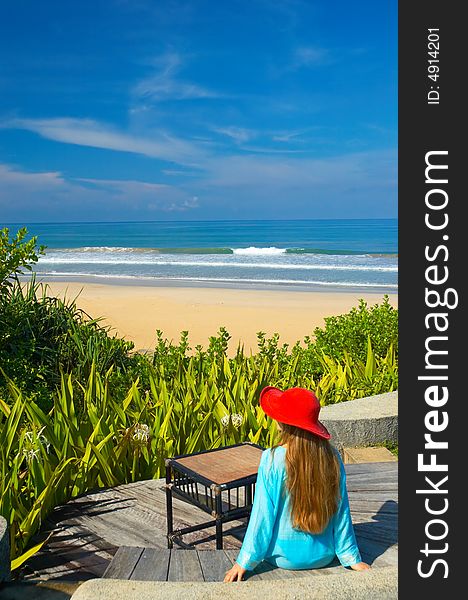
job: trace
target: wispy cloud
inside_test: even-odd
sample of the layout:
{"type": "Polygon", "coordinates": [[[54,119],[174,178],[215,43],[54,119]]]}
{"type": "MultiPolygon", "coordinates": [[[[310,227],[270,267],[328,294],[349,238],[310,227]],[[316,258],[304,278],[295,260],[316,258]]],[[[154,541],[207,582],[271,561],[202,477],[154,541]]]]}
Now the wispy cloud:
{"type": "Polygon", "coordinates": [[[214,132],[227,137],[233,140],[237,143],[244,143],[258,136],[259,132],[255,130],[244,128],[232,126],[228,126],[226,127],[213,127],[212,130],[214,132]]]}
{"type": "Polygon", "coordinates": [[[75,178],[74,181],[88,184],[97,189],[102,189],[113,190],[119,194],[124,194],[130,192],[138,191],[144,193],[158,193],[171,187],[165,184],[144,182],[133,180],[104,179],[88,178],[75,178]]]}
{"type": "Polygon", "coordinates": [[[193,144],[166,133],[155,134],[150,138],[136,136],[126,132],[122,132],[111,126],[94,120],[70,118],[36,119],[22,119],[18,118],[4,121],[0,124],[2,128],[20,129],[33,132],[47,139],[72,144],[139,154],[175,163],[194,166],[204,157],[206,153],[202,146],[193,144]]]}
{"type": "Polygon", "coordinates": [[[244,146],[246,145],[240,147],[240,149],[246,152],[258,154],[284,154],[282,155],[291,154],[300,154],[309,153],[311,150],[301,149],[292,149],[284,147],[282,148],[276,148],[264,146],[244,146]]]}
{"type": "Polygon", "coordinates": [[[318,46],[306,46],[300,45],[292,48],[290,52],[282,62],[277,62],[270,67],[270,74],[274,77],[280,77],[287,75],[295,74],[302,69],[309,69],[318,68],[330,65],[336,62],[336,58],[331,50],[318,46]]]}
{"type": "Polygon", "coordinates": [[[116,213],[121,218],[147,218],[156,212],[162,213],[190,211],[199,206],[198,197],[179,187],[164,184],[134,180],[121,180],[86,178],[67,178],[58,172],[27,172],[17,167],[0,163],[0,211],[4,220],[18,220],[18,214],[27,214],[27,219],[40,221],[51,217],[55,220],[63,213],[65,221],[71,218],[79,220],[86,216],[98,219],[107,218],[112,219],[116,213]]]}
{"type": "Polygon", "coordinates": [[[332,59],[330,51],[321,47],[305,46],[295,48],[289,68],[292,70],[297,70],[301,68],[307,68],[326,65],[330,63],[332,59]]]}
{"type": "Polygon", "coordinates": [[[318,127],[308,127],[303,129],[295,130],[288,130],[277,132],[271,136],[273,141],[288,143],[292,141],[297,142],[302,142],[306,140],[301,139],[304,134],[308,133],[312,130],[320,128],[318,127]]]}
{"type": "Polygon", "coordinates": [[[380,184],[387,185],[396,185],[396,151],[381,151],[346,154],[322,159],[312,158],[261,156],[235,156],[213,159],[210,163],[210,170],[207,174],[206,181],[210,186],[233,187],[253,186],[274,189],[306,190],[313,191],[318,185],[322,190],[326,187],[347,186],[358,186],[363,188],[380,184]]]}
{"type": "Polygon", "coordinates": [[[141,80],[133,87],[132,94],[135,99],[139,99],[147,102],[151,100],[155,102],[170,100],[190,100],[197,99],[218,98],[222,95],[215,91],[191,82],[180,79],[178,75],[185,63],[184,57],[180,53],[174,52],[169,52],[155,58],[152,62],[156,70],[156,72],[141,80]]]}
{"type": "Polygon", "coordinates": [[[156,210],[165,212],[184,211],[198,207],[198,197],[189,195],[182,189],[171,185],[133,180],[100,179],[90,178],[77,178],[75,182],[87,184],[96,190],[104,192],[115,198],[120,197],[132,202],[137,200],[138,204],[152,211],[156,210]]]}
{"type": "MultiPolygon", "coordinates": [[[[30,187],[31,190],[45,187],[49,189],[53,187],[58,188],[63,185],[64,181],[62,175],[58,172],[27,172],[5,164],[0,164],[0,179],[3,184],[9,186],[22,185],[26,187],[30,187]]],[[[0,192],[5,192],[5,188],[0,188],[0,192]]]]}

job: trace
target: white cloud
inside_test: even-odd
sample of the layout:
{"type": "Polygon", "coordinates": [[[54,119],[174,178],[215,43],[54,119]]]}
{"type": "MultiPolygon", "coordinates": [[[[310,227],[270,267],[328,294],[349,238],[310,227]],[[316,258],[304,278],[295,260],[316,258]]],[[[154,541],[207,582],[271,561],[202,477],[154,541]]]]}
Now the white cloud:
{"type": "Polygon", "coordinates": [[[2,184],[0,188],[0,199],[7,193],[9,189],[13,189],[17,186],[21,186],[23,189],[31,191],[45,189],[60,189],[63,185],[65,181],[59,172],[42,172],[38,173],[21,171],[5,164],[0,164],[0,180],[2,184]]]}
{"type": "Polygon", "coordinates": [[[177,75],[183,66],[184,60],[181,54],[174,52],[169,52],[157,57],[152,61],[156,68],[155,73],[139,81],[134,87],[132,91],[133,95],[136,99],[148,102],[150,100],[157,102],[167,100],[185,100],[215,98],[222,96],[217,92],[194,83],[178,79],[177,75]]]}
{"type": "Polygon", "coordinates": [[[322,159],[274,155],[234,156],[212,159],[209,164],[209,171],[199,183],[199,189],[203,194],[205,208],[213,206],[212,214],[219,215],[228,213],[239,218],[340,218],[385,217],[395,216],[397,188],[396,150],[388,151],[350,154],[322,159]]]}
{"type": "Polygon", "coordinates": [[[242,128],[233,126],[224,127],[212,128],[213,131],[217,133],[228,137],[238,143],[243,143],[248,141],[254,138],[258,135],[258,132],[251,129],[242,128]]]}
{"type": "Polygon", "coordinates": [[[273,76],[279,77],[293,73],[305,68],[313,68],[325,66],[333,64],[336,60],[329,49],[316,46],[296,46],[291,52],[287,58],[285,63],[276,64],[270,68],[273,76]]]}
{"type": "Polygon", "coordinates": [[[143,193],[159,192],[162,190],[169,189],[171,186],[164,184],[144,182],[133,180],[98,179],[92,178],[78,178],[74,181],[90,184],[100,189],[112,189],[119,193],[135,192],[136,191],[143,193]]]}
{"type": "Polygon", "coordinates": [[[302,140],[297,140],[302,136],[314,128],[310,127],[304,129],[298,130],[286,131],[278,132],[272,136],[272,140],[275,141],[283,142],[287,143],[293,140],[296,142],[299,141],[304,141],[302,140]]]}
{"type": "Polygon", "coordinates": [[[84,178],[66,179],[62,174],[55,172],[26,172],[10,165],[0,164],[0,213],[5,221],[16,221],[50,220],[65,221],[73,219],[86,220],[138,218],[148,217],[148,212],[187,211],[198,207],[198,198],[180,188],[171,185],[133,180],[123,180],[84,178]]]}
{"type": "Polygon", "coordinates": [[[212,159],[209,164],[209,171],[204,183],[214,187],[245,187],[290,190],[312,190],[316,187],[358,186],[362,188],[382,184],[396,184],[395,152],[383,151],[371,153],[357,153],[320,159],[313,158],[252,155],[248,156],[234,156],[212,159]]]}
{"type": "Polygon", "coordinates": [[[197,166],[197,162],[205,155],[204,149],[191,143],[161,132],[147,138],[120,131],[108,125],[89,119],[65,118],[39,119],[22,119],[18,118],[2,122],[0,127],[7,128],[21,129],[34,132],[47,139],[72,144],[139,154],[175,163],[193,166],[197,166]]]}

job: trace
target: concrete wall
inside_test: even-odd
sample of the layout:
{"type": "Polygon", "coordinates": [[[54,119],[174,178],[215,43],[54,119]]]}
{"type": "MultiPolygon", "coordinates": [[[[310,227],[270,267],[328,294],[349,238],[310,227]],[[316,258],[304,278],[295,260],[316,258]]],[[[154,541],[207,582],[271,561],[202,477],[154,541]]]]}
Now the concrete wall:
{"type": "Polygon", "coordinates": [[[8,580],[10,577],[10,560],[9,543],[9,539],[8,526],[6,520],[0,515],[0,582],[8,580]]]}
{"type": "Polygon", "coordinates": [[[321,409],[320,418],[331,434],[333,443],[347,447],[371,446],[381,444],[385,442],[398,443],[398,391],[387,393],[326,406],[321,409]]]}
{"type": "Polygon", "coordinates": [[[269,599],[300,600],[398,600],[398,580],[396,567],[383,567],[361,572],[343,570],[341,574],[318,575],[284,580],[228,583],[168,582],[150,582],[106,579],[94,579],[84,582],[73,594],[71,600],[177,600],[187,598],[194,600],[261,600],[269,599]]]}

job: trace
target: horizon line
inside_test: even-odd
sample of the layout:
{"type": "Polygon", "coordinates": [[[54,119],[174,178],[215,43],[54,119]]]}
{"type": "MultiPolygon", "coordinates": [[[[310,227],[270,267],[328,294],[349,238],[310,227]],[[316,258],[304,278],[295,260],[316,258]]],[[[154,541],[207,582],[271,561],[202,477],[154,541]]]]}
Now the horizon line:
{"type": "Polygon", "coordinates": [[[111,221],[107,220],[97,221],[26,221],[22,222],[14,221],[7,222],[0,226],[17,225],[42,225],[80,224],[117,223],[199,223],[234,222],[260,222],[311,221],[398,221],[398,217],[352,217],[348,218],[321,218],[271,219],[207,219],[173,220],[119,220],[111,221]]]}

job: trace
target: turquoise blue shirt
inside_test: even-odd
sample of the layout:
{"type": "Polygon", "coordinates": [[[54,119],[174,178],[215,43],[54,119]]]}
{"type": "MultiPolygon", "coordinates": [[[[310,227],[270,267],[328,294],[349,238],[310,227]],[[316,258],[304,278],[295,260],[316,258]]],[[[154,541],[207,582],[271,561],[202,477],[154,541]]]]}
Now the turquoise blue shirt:
{"type": "Polygon", "coordinates": [[[260,463],[252,510],[245,537],[236,562],[247,570],[252,570],[263,560],[284,569],[306,569],[323,567],[331,563],[336,555],[343,566],[350,566],[362,561],[356,541],[350,514],[346,483],[346,474],[341,460],[340,498],[338,508],[323,532],[319,534],[306,533],[292,527],[289,504],[289,495],[286,490],[286,468],[285,461],[286,449],[280,445],[274,452],[270,449],[263,451],[260,463]]]}

